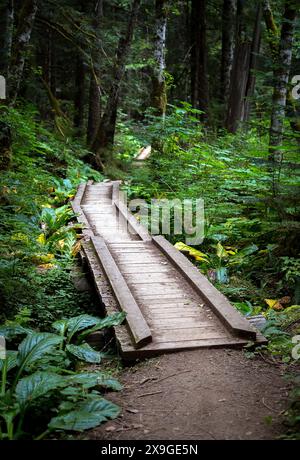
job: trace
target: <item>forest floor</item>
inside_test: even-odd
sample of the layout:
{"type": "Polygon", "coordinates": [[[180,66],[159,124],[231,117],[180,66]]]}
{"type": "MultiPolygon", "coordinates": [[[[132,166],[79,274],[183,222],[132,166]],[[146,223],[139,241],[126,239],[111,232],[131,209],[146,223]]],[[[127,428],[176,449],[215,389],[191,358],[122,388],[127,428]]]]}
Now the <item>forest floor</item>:
{"type": "Polygon", "coordinates": [[[248,359],[242,350],[224,349],[204,349],[164,355],[126,368],[119,377],[125,388],[119,393],[110,395],[110,399],[122,406],[122,415],[117,419],[89,432],[88,439],[111,440],[223,440],[275,439],[284,431],[279,417],[286,406],[288,384],[283,378],[281,369],[259,358],[248,359]]]}

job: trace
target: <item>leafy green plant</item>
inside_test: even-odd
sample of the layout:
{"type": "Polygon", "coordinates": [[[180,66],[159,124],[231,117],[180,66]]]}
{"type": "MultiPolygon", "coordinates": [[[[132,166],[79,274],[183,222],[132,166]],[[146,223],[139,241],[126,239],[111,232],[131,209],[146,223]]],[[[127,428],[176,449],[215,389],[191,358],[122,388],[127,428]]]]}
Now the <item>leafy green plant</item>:
{"type": "Polygon", "coordinates": [[[77,362],[94,363],[99,364],[101,360],[101,353],[97,352],[83,340],[93,331],[119,324],[125,319],[123,313],[101,319],[87,315],[82,315],[66,320],[62,320],[54,323],[53,328],[60,334],[48,333],[41,333],[19,326],[8,325],[0,328],[0,334],[10,341],[14,338],[26,334],[16,350],[9,350],[5,359],[0,362],[1,381],[0,414],[1,419],[0,428],[1,439],[21,439],[28,436],[26,429],[28,414],[34,414],[34,406],[37,400],[41,403],[42,398],[46,398],[47,402],[46,409],[48,416],[44,432],[35,434],[38,439],[58,430],[81,431],[98,425],[111,418],[117,417],[120,409],[114,404],[104,399],[98,389],[102,387],[117,390],[121,389],[120,384],[113,378],[99,371],[89,372],[76,372],[77,362]],[[50,418],[48,404],[57,415],[50,418]],[[58,405],[56,396],[60,397],[58,405]],[[73,339],[78,344],[71,343],[73,339]]]}

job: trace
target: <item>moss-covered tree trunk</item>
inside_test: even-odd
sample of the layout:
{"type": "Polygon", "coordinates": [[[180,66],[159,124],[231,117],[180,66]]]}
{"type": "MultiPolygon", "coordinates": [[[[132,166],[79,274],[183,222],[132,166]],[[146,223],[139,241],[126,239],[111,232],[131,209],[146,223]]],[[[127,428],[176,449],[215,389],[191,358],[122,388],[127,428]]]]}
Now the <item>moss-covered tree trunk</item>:
{"type": "Polygon", "coordinates": [[[28,48],[35,19],[39,3],[40,0],[25,0],[19,15],[17,30],[13,42],[11,60],[9,68],[8,87],[10,105],[12,105],[16,102],[22,78],[26,56],[26,52],[28,48]]]}
{"type": "Polygon", "coordinates": [[[279,47],[277,57],[275,61],[274,80],[275,78],[274,85],[271,120],[270,132],[269,153],[270,159],[276,161],[281,161],[282,157],[282,152],[280,148],[282,144],[283,138],[285,113],[287,103],[288,85],[292,59],[292,50],[295,21],[297,13],[296,1],[290,0],[286,0],[279,47]]]}
{"type": "Polygon", "coordinates": [[[116,55],[116,62],[113,75],[112,84],[108,94],[107,104],[103,115],[101,118],[100,123],[92,148],[95,155],[92,162],[98,169],[102,170],[105,163],[110,160],[110,156],[114,141],[120,90],[121,85],[125,72],[125,67],[132,41],[134,29],[141,1],[142,0],[134,0],[133,2],[129,20],[125,34],[120,39],[116,55]]]}
{"type": "Polygon", "coordinates": [[[167,21],[167,0],[156,0],[155,5],[155,25],[154,48],[154,65],[152,79],[152,90],[151,105],[155,110],[156,114],[164,116],[166,112],[167,100],[167,92],[165,74],[166,65],[165,56],[167,21]]]}

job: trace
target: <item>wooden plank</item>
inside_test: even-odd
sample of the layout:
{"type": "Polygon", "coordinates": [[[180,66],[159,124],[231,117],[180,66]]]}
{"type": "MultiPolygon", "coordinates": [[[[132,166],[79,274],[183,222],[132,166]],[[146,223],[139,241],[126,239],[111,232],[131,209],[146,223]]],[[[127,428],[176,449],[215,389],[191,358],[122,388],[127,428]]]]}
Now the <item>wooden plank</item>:
{"type": "MultiPolygon", "coordinates": [[[[194,312],[187,312],[180,314],[177,312],[170,313],[166,312],[162,312],[158,313],[155,313],[155,318],[158,319],[173,319],[180,318],[183,320],[186,318],[194,318],[198,320],[199,318],[199,314],[194,312]]],[[[151,317],[152,319],[154,314],[152,311],[151,313],[151,317]]],[[[150,316],[150,312],[148,312],[149,318],[150,316]]]]}
{"type": "Polygon", "coordinates": [[[202,317],[204,313],[202,312],[200,308],[192,306],[191,307],[187,306],[183,307],[173,306],[170,302],[170,304],[166,306],[164,305],[161,306],[157,304],[158,305],[150,305],[150,306],[143,302],[142,301],[141,306],[141,307],[144,311],[151,312],[154,318],[158,315],[163,314],[168,314],[173,313],[179,315],[190,313],[192,313],[198,316],[201,315],[202,317]]]}
{"type": "Polygon", "coordinates": [[[169,273],[170,272],[166,272],[164,273],[141,273],[129,274],[125,275],[127,281],[130,283],[139,285],[140,284],[151,284],[161,282],[169,283],[172,284],[177,282],[181,280],[180,279],[179,277],[169,273]]]}
{"type": "Polygon", "coordinates": [[[240,339],[235,337],[229,338],[224,337],[220,338],[196,340],[187,341],[159,342],[154,341],[150,346],[148,345],[138,350],[136,350],[123,338],[119,334],[118,339],[121,352],[121,355],[124,360],[133,361],[137,359],[144,359],[153,357],[164,353],[168,353],[205,348],[241,348],[248,343],[246,339],[240,339]]]}
{"type": "Polygon", "coordinates": [[[149,327],[153,330],[155,331],[159,329],[166,329],[170,330],[185,329],[185,330],[193,328],[213,328],[216,330],[220,330],[218,325],[214,324],[209,324],[209,322],[207,326],[203,326],[201,325],[205,323],[204,322],[195,324],[194,319],[191,317],[186,320],[182,321],[183,320],[179,321],[176,322],[176,318],[170,319],[158,319],[154,321],[152,321],[149,317],[149,327]]]}
{"type": "Polygon", "coordinates": [[[145,247],[136,248],[134,247],[129,248],[123,247],[119,249],[115,249],[114,247],[110,247],[111,251],[112,252],[117,255],[115,256],[121,255],[134,254],[132,255],[136,256],[136,254],[141,254],[141,252],[142,250],[143,254],[151,255],[155,253],[149,248],[145,247]]]}
{"type": "Polygon", "coordinates": [[[129,254],[123,255],[119,254],[119,255],[114,254],[114,257],[118,262],[123,263],[142,263],[140,264],[149,263],[155,263],[159,264],[162,263],[163,265],[163,260],[164,260],[162,256],[159,257],[150,255],[144,255],[142,253],[138,254],[129,254]]]}
{"type": "Polygon", "coordinates": [[[75,213],[77,214],[77,218],[78,222],[82,224],[83,226],[82,232],[84,236],[89,237],[93,236],[93,232],[87,219],[82,209],[81,205],[84,195],[86,187],[86,183],[84,183],[79,185],[77,192],[73,201],[71,201],[71,205],[74,212],[75,213]]]}
{"type": "Polygon", "coordinates": [[[151,243],[147,242],[145,242],[138,240],[140,241],[136,241],[129,243],[123,242],[125,243],[119,242],[121,243],[116,243],[112,244],[113,249],[115,246],[116,248],[123,247],[137,247],[142,248],[147,247],[151,245],[152,247],[152,241],[151,243]]]}
{"type": "Polygon", "coordinates": [[[155,293],[147,294],[144,293],[140,294],[136,293],[135,295],[142,303],[154,300],[163,301],[161,300],[165,301],[167,299],[176,299],[182,301],[183,301],[188,298],[189,298],[187,294],[181,295],[179,299],[178,294],[160,294],[158,297],[155,293]]]}
{"type": "Polygon", "coordinates": [[[126,313],[126,320],[129,327],[136,347],[141,347],[152,340],[152,334],[141,312],[124,279],[110,253],[103,239],[99,237],[92,237],[92,242],[96,251],[97,255],[113,289],[121,309],[126,313]]]}
{"type": "Polygon", "coordinates": [[[165,296],[170,294],[173,295],[173,294],[177,295],[177,299],[183,298],[184,292],[184,291],[175,288],[173,289],[169,288],[166,286],[156,286],[155,288],[151,287],[154,285],[149,285],[142,287],[138,286],[140,287],[137,288],[132,285],[130,285],[131,290],[140,297],[147,296],[153,296],[154,293],[157,296],[163,295],[165,296]]]}
{"type": "Polygon", "coordinates": [[[177,340],[180,341],[201,340],[211,338],[217,338],[228,337],[225,332],[221,330],[214,326],[206,326],[202,327],[200,326],[196,326],[188,328],[181,327],[177,328],[170,328],[160,327],[156,326],[153,331],[153,337],[159,342],[165,342],[177,340]]]}
{"type": "Polygon", "coordinates": [[[141,240],[146,241],[151,241],[151,236],[148,232],[134,217],[130,212],[125,204],[121,201],[120,196],[120,182],[116,180],[113,184],[113,190],[112,195],[113,201],[120,212],[128,222],[131,226],[133,231],[139,236],[141,240]]]}
{"type": "Polygon", "coordinates": [[[139,274],[142,272],[146,274],[149,273],[154,273],[158,274],[169,273],[170,269],[169,267],[165,266],[159,266],[156,264],[133,264],[135,263],[128,264],[122,263],[118,263],[118,265],[120,269],[124,275],[131,274],[139,274]]]}
{"type": "Polygon", "coordinates": [[[154,299],[145,300],[143,304],[147,307],[152,308],[175,308],[180,309],[189,308],[195,308],[199,311],[202,311],[204,307],[203,308],[202,304],[198,303],[193,300],[186,299],[181,301],[179,298],[179,300],[169,299],[167,298],[162,300],[158,298],[154,299]]]}
{"type": "Polygon", "coordinates": [[[183,255],[162,236],[153,237],[154,242],[168,258],[181,272],[190,283],[196,290],[206,301],[221,320],[234,334],[255,340],[256,338],[256,332],[251,326],[229,302],[224,295],[219,292],[208,280],[205,276],[201,274],[197,268],[183,255]]]}
{"type": "Polygon", "coordinates": [[[156,263],[156,261],[152,262],[148,260],[143,262],[140,260],[137,262],[133,260],[128,260],[130,261],[118,261],[118,264],[119,266],[124,265],[129,266],[127,267],[134,266],[138,268],[147,272],[148,268],[149,267],[155,265],[158,271],[159,270],[163,268],[170,269],[170,265],[167,263],[161,263],[163,262],[156,263]]]}

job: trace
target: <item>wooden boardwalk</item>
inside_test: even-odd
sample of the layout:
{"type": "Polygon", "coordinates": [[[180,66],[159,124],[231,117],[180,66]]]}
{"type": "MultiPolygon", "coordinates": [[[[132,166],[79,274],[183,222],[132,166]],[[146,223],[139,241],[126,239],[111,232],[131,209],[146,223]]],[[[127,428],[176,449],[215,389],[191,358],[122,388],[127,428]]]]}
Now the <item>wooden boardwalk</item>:
{"type": "Polygon", "coordinates": [[[122,357],[129,359],[141,358],[172,351],[205,347],[242,346],[250,341],[261,343],[266,341],[257,330],[231,306],[227,299],[218,291],[211,284],[185,256],[178,251],[162,236],[152,237],[136,220],[130,213],[120,198],[118,181],[98,184],[87,183],[80,186],[73,204],[73,209],[78,215],[78,219],[84,226],[84,240],[83,249],[98,291],[108,313],[118,310],[126,311],[126,324],[115,328],[116,337],[122,357]]]}

